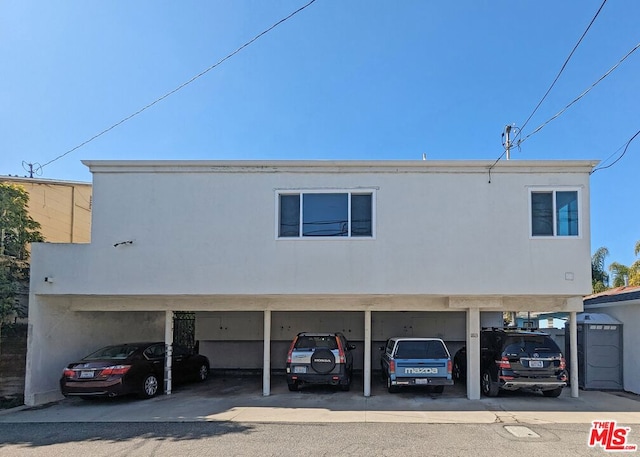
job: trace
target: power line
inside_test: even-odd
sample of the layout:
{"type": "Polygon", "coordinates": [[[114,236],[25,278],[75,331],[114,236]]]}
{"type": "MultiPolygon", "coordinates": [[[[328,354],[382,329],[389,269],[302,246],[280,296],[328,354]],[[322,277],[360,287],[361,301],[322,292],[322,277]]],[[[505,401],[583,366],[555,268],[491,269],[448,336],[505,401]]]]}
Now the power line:
{"type": "Polygon", "coordinates": [[[229,59],[278,26],[305,9],[317,0],[312,0],[274,24],[251,39],[225,57],[190,79],[132,114],[126,117],[64,153],[40,166],[41,169],[50,164],[62,158],[80,148],[136,116],[190,84],[229,59]]]}
{"type": "Polygon", "coordinates": [[[601,164],[603,164],[607,162],[614,156],[617,154],[625,147],[626,143],[624,143],[616,150],[612,153],[605,159],[602,162],[601,160],[601,164]]]}
{"type": "Polygon", "coordinates": [[[514,140],[518,138],[528,123],[537,111],[552,89],[555,85],[568,63],[574,53],[586,35],[607,1],[608,0],[604,0],[580,38],[566,59],[560,70],[550,86],[544,95],[522,126],[514,139],[514,140]]]}
{"type": "MultiPolygon", "coordinates": [[[[521,144],[533,135],[539,132],[543,128],[566,111],[570,107],[586,95],[598,84],[608,76],[632,54],[640,48],[640,43],[639,43],[633,48],[612,67],[588,88],[556,114],[546,121],[525,137],[512,144],[519,148],[521,144]]],[[[507,152],[505,150],[488,169],[489,175],[489,182],[491,182],[491,171],[507,152]]],[[[519,129],[517,135],[521,134],[521,129],[519,129]]],[[[598,168],[599,169],[604,169],[610,166],[598,168]]]]}
{"type": "MultiPolygon", "coordinates": [[[[598,167],[592,170],[590,174],[592,174],[596,172],[597,171],[607,169],[613,166],[614,165],[623,158],[626,153],[629,146],[634,139],[639,135],[640,135],[640,130],[634,134],[627,142],[623,152],[615,161],[610,164],[606,166],[604,166],[598,167]]],[[[609,156],[605,161],[605,162],[611,158],[611,156],[609,156]]]]}
{"type": "MultiPolygon", "coordinates": [[[[539,108],[557,82],[574,53],[588,32],[603,8],[607,1],[608,0],[603,0],[603,2],[598,9],[594,16],[566,59],[552,83],[520,129],[516,127],[517,131],[513,141],[510,142],[510,145],[515,145],[519,148],[521,141],[517,140],[520,136],[523,130],[539,108]]],[[[488,169],[489,175],[489,184],[491,181],[491,171],[506,153],[506,149],[488,169]]]]}
{"type": "Polygon", "coordinates": [[[517,141],[517,145],[519,146],[530,137],[538,132],[548,124],[566,111],[570,107],[578,101],[594,88],[598,84],[608,76],[633,53],[640,47],[640,43],[639,43],[612,67],[602,76],[587,89],[571,102],[560,111],[538,127],[531,133],[522,139],[517,141]]]}

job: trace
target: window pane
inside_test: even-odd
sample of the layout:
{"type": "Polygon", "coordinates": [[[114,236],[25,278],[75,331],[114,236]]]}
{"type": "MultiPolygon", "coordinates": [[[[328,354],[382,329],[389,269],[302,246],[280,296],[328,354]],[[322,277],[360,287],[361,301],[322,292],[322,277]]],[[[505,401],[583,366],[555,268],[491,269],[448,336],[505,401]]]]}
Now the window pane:
{"type": "Polygon", "coordinates": [[[558,191],[556,194],[556,202],[557,236],[578,236],[578,202],[577,191],[558,191]]]}
{"type": "Polygon", "coordinates": [[[340,194],[303,194],[303,236],[348,236],[348,194],[342,193],[340,194]]]}
{"type": "Polygon", "coordinates": [[[404,359],[418,359],[433,358],[438,359],[447,357],[447,353],[442,344],[438,341],[399,341],[396,351],[396,357],[404,359]]]}
{"type": "Polygon", "coordinates": [[[552,192],[532,192],[531,195],[532,236],[553,236],[553,209],[552,192]]]}
{"type": "Polygon", "coordinates": [[[300,236],[299,226],[300,220],[300,194],[294,195],[280,195],[280,209],[279,232],[279,237],[296,237],[300,236]]]}
{"type": "Polygon", "coordinates": [[[360,236],[372,236],[372,194],[352,194],[351,199],[351,236],[357,237],[360,236]]]}

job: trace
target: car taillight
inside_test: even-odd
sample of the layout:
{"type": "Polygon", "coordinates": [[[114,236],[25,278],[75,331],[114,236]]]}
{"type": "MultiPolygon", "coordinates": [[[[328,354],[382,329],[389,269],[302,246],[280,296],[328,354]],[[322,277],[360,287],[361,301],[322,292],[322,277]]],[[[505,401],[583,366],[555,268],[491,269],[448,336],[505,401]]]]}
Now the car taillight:
{"type": "Polygon", "coordinates": [[[496,363],[500,369],[511,369],[509,359],[506,357],[502,357],[501,360],[497,360],[496,363]]]}
{"type": "Polygon", "coordinates": [[[340,338],[337,338],[337,342],[339,354],[339,363],[346,363],[346,359],[343,347],[342,346],[340,338]]]}
{"type": "Polygon", "coordinates": [[[389,365],[389,373],[395,373],[395,362],[394,360],[390,360],[389,365]]]}
{"type": "Polygon", "coordinates": [[[101,375],[106,376],[119,375],[123,375],[127,373],[131,367],[130,365],[115,365],[117,366],[112,366],[102,369],[101,374],[101,375]]]}
{"type": "Polygon", "coordinates": [[[287,362],[289,365],[292,361],[292,354],[295,344],[297,340],[297,335],[292,342],[289,349],[287,357],[287,362]]]}
{"type": "Polygon", "coordinates": [[[450,374],[452,373],[452,361],[450,360],[448,360],[447,365],[447,373],[450,374]]]}
{"type": "Polygon", "coordinates": [[[566,369],[566,362],[564,357],[561,357],[560,360],[560,364],[559,368],[562,370],[566,369]]]}
{"type": "Polygon", "coordinates": [[[75,376],[75,371],[70,369],[65,369],[63,372],[63,376],[67,378],[74,378],[75,376]]]}

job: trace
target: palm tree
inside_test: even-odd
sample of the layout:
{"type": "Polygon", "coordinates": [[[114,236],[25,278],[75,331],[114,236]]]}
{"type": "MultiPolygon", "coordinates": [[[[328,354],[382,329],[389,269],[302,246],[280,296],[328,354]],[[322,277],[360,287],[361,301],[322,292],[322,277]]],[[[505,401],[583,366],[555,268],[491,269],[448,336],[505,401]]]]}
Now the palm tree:
{"type": "MultiPolygon", "coordinates": [[[[629,275],[628,277],[629,285],[636,286],[640,286],[640,260],[636,260],[629,268],[629,275]]],[[[635,243],[634,253],[637,257],[640,253],[640,240],[635,243]]]]}
{"type": "MultiPolygon", "coordinates": [[[[619,287],[627,285],[636,286],[640,286],[640,260],[636,260],[630,267],[616,262],[610,263],[609,269],[614,276],[613,283],[613,287],[619,287]]],[[[640,253],[640,240],[635,243],[634,253],[637,257],[640,253]]]]}
{"type": "Polygon", "coordinates": [[[626,282],[629,276],[629,267],[626,266],[617,262],[613,262],[609,265],[609,269],[613,276],[613,287],[620,287],[625,286],[626,282]]]}
{"type": "Polygon", "coordinates": [[[605,270],[605,259],[609,254],[607,247],[601,247],[592,255],[592,285],[593,293],[598,293],[608,289],[609,277],[605,270]]]}

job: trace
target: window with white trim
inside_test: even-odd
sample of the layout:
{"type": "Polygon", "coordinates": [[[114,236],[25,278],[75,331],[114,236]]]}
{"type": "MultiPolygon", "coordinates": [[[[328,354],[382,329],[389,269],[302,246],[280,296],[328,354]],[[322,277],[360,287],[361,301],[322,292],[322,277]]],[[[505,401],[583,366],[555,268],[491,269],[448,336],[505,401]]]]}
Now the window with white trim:
{"type": "Polygon", "coordinates": [[[576,237],[580,236],[579,202],[579,192],[577,189],[557,190],[538,190],[530,189],[530,197],[531,237],[576,237]]]}
{"type": "Polygon", "coordinates": [[[356,190],[358,191],[308,191],[294,192],[282,191],[278,192],[278,238],[335,237],[348,237],[373,238],[374,216],[373,208],[374,200],[372,191],[356,190]]]}

